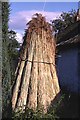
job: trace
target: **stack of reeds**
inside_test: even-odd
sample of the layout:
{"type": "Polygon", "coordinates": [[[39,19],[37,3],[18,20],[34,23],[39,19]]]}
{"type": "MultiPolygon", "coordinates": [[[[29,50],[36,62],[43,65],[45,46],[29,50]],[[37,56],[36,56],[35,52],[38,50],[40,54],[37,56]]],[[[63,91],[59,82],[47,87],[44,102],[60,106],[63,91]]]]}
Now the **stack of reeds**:
{"type": "Polygon", "coordinates": [[[12,106],[13,110],[17,109],[18,108],[24,109],[27,107],[28,107],[35,110],[36,108],[40,109],[42,106],[45,112],[48,108],[51,103],[51,101],[53,101],[55,97],[60,91],[57,74],[56,74],[55,55],[55,51],[56,47],[55,46],[55,42],[54,38],[52,34],[52,30],[50,25],[41,14],[38,14],[36,13],[28,24],[29,27],[28,28],[26,38],[24,42],[23,43],[21,50],[19,62],[16,71],[16,79],[13,88],[12,102],[12,106]]]}

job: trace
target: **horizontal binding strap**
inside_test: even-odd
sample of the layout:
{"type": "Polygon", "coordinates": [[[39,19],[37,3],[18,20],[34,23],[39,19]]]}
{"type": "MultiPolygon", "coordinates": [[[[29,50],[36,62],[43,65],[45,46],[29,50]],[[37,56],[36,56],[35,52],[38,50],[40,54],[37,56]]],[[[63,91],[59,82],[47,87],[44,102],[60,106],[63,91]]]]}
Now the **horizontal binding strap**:
{"type": "Polygon", "coordinates": [[[39,63],[50,64],[54,64],[52,65],[56,66],[54,63],[46,62],[35,61],[31,61],[27,59],[22,59],[20,60],[30,62],[34,63],[32,62],[39,63]]]}

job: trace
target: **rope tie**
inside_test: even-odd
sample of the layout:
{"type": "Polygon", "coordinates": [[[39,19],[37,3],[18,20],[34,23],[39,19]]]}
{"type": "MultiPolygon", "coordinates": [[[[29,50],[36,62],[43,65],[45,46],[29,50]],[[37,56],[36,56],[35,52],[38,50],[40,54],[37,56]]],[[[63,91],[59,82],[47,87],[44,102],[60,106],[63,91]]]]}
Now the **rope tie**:
{"type": "Polygon", "coordinates": [[[33,62],[38,63],[50,64],[54,64],[52,65],[56,66],[54,63],[46,62],[41,61],[43,62],[40,61],[33,61],[26,59],[21,59],[21,61],[25,61],[33,63],[33,62]]]}

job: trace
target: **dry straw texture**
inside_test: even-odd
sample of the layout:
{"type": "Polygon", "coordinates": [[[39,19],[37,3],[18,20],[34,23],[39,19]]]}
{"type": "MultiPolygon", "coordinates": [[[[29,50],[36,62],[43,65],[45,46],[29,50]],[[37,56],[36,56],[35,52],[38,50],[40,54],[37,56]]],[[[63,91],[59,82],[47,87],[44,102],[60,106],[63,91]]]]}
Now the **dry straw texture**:
{"type": "Polygon", "coordinates": [[[37,14],[37,12],[33,17],[31,21],[27,24],[28,26],[28,28],[26,32],[26,38],[23,43],[20,53],[20,59],[15,73],[16,77],[15,83],[13,87],[12,106],[14,110],[19,108],[20,106],[22,110],[23,108],[24,110],[27,106],[28,107],[35,110],[36,108],[40,109],[42,106],[45,112],[46,112],[51,103],[54,99],[57,94],[58,94],[60,90],[57,77],[55,63],[55,42],[54,38],[52,34],[52,29],[50,25],[41,14],[37,14]]]}

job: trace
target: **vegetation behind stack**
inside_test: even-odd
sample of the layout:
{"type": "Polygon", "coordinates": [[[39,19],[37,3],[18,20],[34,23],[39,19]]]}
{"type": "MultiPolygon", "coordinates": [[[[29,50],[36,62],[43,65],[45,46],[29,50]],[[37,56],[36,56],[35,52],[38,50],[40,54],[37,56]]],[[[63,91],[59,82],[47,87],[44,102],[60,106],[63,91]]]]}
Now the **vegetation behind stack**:
{"type": "Polygon", "coordinates": [[[11,78],[10,65],[9,61],[8,48],[7,50],[9,40],[8,35],[8,28],[9,14],[9,6],[8,2],[2,2],[2,56],[3,54],[2,59],[2,111],[3,109],[2,114],[5,118],[6,117],[9,115],[10,117],[11,105],[10,107],[11,93],[10,89],[11,85],[11,78]]]}

